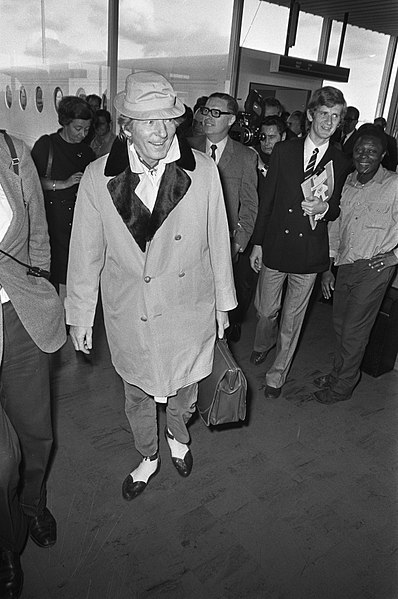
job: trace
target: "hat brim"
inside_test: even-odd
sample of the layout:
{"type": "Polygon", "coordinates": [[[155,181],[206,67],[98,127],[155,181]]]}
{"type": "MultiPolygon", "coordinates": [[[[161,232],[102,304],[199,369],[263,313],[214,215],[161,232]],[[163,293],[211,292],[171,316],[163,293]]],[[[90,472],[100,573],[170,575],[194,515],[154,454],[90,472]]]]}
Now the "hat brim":
{"type": "Polygon", "coordinates": [[[137,120],[163,120],[181,117],[185,112],[185,105],[176,97],[174,106],[172,107],[161,109],[154,109],[147,111],[136,111],[125,105],[126,91],[121,91],[115,97],[114,102],[114,106],[119,113],[130,118],[137,120]]]}

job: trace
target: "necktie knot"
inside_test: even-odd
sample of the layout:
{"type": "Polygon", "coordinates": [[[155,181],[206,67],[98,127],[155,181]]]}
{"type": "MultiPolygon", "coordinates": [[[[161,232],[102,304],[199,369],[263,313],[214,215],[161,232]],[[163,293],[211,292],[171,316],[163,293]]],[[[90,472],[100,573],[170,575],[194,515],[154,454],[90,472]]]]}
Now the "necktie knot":
{"type": "Polygon", "coordinates": [[[212,144],[210,148],[211,152],[211,157],[215,162],[216,160],[216,153],[217,145],[213,144],[212,144]]]}
{"type": "Polygon", "coordinates": [[[306,179],[312,176],[314,169],[319,150],[316,146],[313,151],[311,156],[306,167],[304,174],[304,178],[306,179]]]}

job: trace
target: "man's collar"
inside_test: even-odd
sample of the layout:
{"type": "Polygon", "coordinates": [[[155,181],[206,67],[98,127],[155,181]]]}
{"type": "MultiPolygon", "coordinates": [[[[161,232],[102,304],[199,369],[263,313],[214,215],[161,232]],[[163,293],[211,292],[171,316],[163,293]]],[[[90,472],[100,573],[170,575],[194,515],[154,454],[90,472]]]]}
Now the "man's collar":
{"type": "Polygon", "coordinates": [[[370,180],[365,183],[364,184],[359,181],[357,177],[358,174],[356,170],[351,174],[351,184],[355,186],[360,186],[362,187],[374,183],[379,184],[383,183],[383,182],[385,178],[385,170],[382,166],[381,164],[380,164],[378,169],[375,174],[370,180]]]}
{"type": "MultiPolygon", "coordinates": [[[[104,172],[105,176],[116,176],[123,172],[129,165],[129,155],[126,140],[122,140],[118,137],[113,144],[111,151],[107,159],[104,172]]],[[[196,162],[192,151],[185,138],[178,138],[178,142],[180,153],[180,157],[176,162],[177,165],[185,170],[194,171],[196,166],[196,162]]]]}
{"type": "MultiPolygon", "coordinates": [[[[132,171],[138,174],[152,170],[149,165],[142,160],[140,158],[133,143],[128,144],[128,152],[130,167],[132,171]]],[[[181,156],[177,138],[178,137],[174,136],[172,143],[167,154],[165,158],[161,159],[158,163],[154,168],[164,168],[167,163],[176,162],[180,159],[181,156]]]]}

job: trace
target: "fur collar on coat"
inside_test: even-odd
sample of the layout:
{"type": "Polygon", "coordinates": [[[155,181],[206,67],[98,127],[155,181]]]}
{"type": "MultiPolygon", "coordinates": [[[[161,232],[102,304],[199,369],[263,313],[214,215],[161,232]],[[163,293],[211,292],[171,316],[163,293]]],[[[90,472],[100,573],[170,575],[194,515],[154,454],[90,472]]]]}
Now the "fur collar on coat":
{"type": "Polygon", "coordinates": [[[136,194],[135,190],[139,182],[139,176],[131,171],[129,164],[127,143],[116,138],[106,163],[104,173],[107,177],[111,176],[107,186],[113,202],[119,214],[142,252],[145,252],[147,242],[151,240],[164,221],[185,195],[191,184],[191,179],[185,171],[195,171],[196,163],[192,150],[184,140],[179,139],[181,157],[177,162],[167,163],[159,188],[152,214],[136,194]]]}

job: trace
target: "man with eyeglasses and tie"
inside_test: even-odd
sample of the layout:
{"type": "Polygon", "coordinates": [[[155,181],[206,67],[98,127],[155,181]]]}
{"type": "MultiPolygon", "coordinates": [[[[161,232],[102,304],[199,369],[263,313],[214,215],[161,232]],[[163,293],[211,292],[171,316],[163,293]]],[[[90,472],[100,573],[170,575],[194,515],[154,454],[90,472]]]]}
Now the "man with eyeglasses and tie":
{"type": "Polygon", "coordinates": [[[306,138],[296,138],[276,144],[273,150],[267,176],[259,178],[259,211],[252,239],[254,245],[250,260],[253,270],[260,273],[255,300],[258,318],[251,361],[255,366],[264,362],[269,351],[276,345],[276,354],[266,376],[265,398],[270,399],[279,397],[293,359],[305,314],[317,275],[327,269],[329,264],[327,222],[336,219],[339,214],[339,203],[342,187],[349,170],[349,164],[343,153],[329,142],[345,112],[346,104],[341,90],[328,86],[314,91],[307,108],[307,117],[311,124],[309,133],[306,138]],[[321,172],[331,160],[334,176],[334,187],[328,202],[314,196],[304,197],[301,185],[305,179],[321,172]],[[282,303],[282,292],[286,279],[287,284],[281,317],[278,330],[278,318],[282,303]]]}
{"type": "Polygon", "coordinates": [[[238,302],[238,307],[229,314],[230,324],[227,334],[229,340],[235,342],[240,339],[241,323],[250,302],[252,285],[248,255],[249,249],[245,252],[253,231],[258,209],[257,177],[257,158],[255,152],[231,138],[228,134],[231,127],[235,122],[239,108],[236,100],[227,93],[217,92],[210,95],[205,105],[200,109],[203,116],[203,122],[204,136],[192,138],[188,140],[192,147],[206,153],[213,158],[218,166],[227,212],[231,242],[231,250],[234,266],[234,276],[238,302]]]}
{"type": "MultiPolygon", "coordinates": [[[[344,119],[341,140],[341,145],[343,153],[353,161],[353,150],[356,142],[358,138],[358,131],[356,128],[359,118],[360,114],[357,108],[350,105],[347,109],[344,119]]],[[[352,170],[354,170],[354,166],[352,161],[352,170]]]]}

